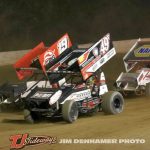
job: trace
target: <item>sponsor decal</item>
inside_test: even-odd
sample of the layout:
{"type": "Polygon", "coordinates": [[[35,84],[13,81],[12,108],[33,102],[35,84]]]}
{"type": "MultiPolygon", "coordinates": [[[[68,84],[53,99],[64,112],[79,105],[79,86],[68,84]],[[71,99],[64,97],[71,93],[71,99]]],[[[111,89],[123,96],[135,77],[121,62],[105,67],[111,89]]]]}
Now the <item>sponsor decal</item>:
{"type": "Polygon", "coordinates": [[[9,139],[11,142],[10,149],[17,150],[17,149],[21,149],[27,146],[33,146],[41,144],[55,144],[57,143],[57,139],[56,137],[46,136],[29,136],[29,134],[27,133],[25,134],[18,134],[10,136],[10,139],[9,139]]]}
{"type": "Polygon", "coordinates": [[[148,70],[142,70],[142,71],[137,78],[138,85],[147,85],[145,84],[150,82],[150,69],[148,70]]]}
{"type": "Polygon", "coordinates": [[[35,93],[31,98],[35,98],[40,99],[38,98],[42,99],[46,99],[50,97],[52,97],[50,96],[54,93],[50,92],[41,92],[39,91],[35,93]]]}
{"type": "Polygon", "coordinates": [[[45,66],[55,58],[54,52],[50,50],[49,50],[45,52],[44,56],[44,60],[43,65],[45,66]]]}
{"type": "Polygon", "coordinates": [[[86,52],[79,57],[78,60],[80,66],[82,66],[83,63],[88,59],[90,52],[86,51],[88,52],[86,52]]]}
{"type": "Polygon", "coordinates": [[[100,67],[113,57],[116,53],[115,48],[113,48],[101,58],[100,56],[99,59],[94,62],[92,62],[86,67],[88,68],[83,69],[83,71],[89,73],[89,72],[93,72],[97,71],[100,67]]]}
{"type": "Polygon", "coordinates": [[[134,51],[134,55],[137,57],[150,57],[150,45],[144,45],[140,47],[134,51]]]}
{"type": "Polygon", "coordinates": [[[105,60],[104,56],[101,60],[100,58],[100,63],[103,63],[105,60]]]}
{"type": "Polygon", "coordinates": [[[66,100],[62,102],[61,104],[65,103],[65,101],[70,100],[74,100],[79,101],[87,98],[91,98],[91,93],[90,89],[88,89],[86,90],[74,93],[69,96],[65,99],[66,100]]]}

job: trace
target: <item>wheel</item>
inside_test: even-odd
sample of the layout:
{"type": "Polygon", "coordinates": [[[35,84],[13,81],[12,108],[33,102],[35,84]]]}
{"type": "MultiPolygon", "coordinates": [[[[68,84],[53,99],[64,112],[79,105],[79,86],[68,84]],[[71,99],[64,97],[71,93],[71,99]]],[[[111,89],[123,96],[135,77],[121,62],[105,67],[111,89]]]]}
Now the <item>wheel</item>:
{"type": "Polygon", "coordinates": [[[40,117],[37,113],[29,111],[28,109],[24,109],[24,118],[27,122],[32,124],[38,121],[40,117]]]}
{"type": "Polygon", "coordinates": [[[146,86],[146,96],[149,97],[150,97],[150,83],[147,83],[146,86]]]}
{"type": "Polygon", "coordinates": [[[107,114],[117,114],[122,112],[123,111],[124,103],[124,99],[122,95],[121,94],[121,93],[114,91],[110,91],[103,95],[103,101],[101,105],[102,106],[102,110],[107,114]]]}
{"type": "Polygon", "coordinates": [[[63,104],[62,109],[62,115],[64,120],[70,123],[72,123],[77,120],[79,112],[78,110],[78,106],[76,102],[73,100],[68,100],[63,104]]]}

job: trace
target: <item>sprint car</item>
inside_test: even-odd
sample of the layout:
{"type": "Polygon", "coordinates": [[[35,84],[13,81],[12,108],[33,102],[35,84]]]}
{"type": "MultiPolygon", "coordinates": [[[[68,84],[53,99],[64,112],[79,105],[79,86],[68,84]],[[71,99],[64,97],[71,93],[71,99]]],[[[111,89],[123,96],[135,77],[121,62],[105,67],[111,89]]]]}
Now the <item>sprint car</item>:
{"type": "Polygon", "coordinates": [[[129,51],[124,57],[123,59],[126,71],[126,73],[124,73],[122,72],[117,79],[115,83],[115,85],[118,91],[122,92],[124,95],[128,95],[129,94],[134,93],[137,95],[141,95],[146,94],[147,97],[150,97],[150,41],[146,40],[142,40],[140,39],[136,41],[136,42],[129,51]]]}
{"type": "Polygon", "coordinates": [[[44,77],[38,81],[29,81],[26,83],[31,82],[31,86],[26,86],[18,95],[20,100],[22,100],[24,108],[24,117],[28,122],[33,123],[40,120],[41,118],[50,117],[62,116],[65,121],[72,123],[78,118],[79,114],[92,114],[98,111],[103,110],[107,114],[117,114],[123,112],[124,103],[124,99],[122,95],[118,92],[114,91],[108,91],[107,85],[105,81],[105,76],[101,69],[101,65],[102,66],[113,57],[116,53],[115,49],[112,44],[110,37],[110,34],[105,35],[104,37],[90,47],[88,48],[80,48],[73,46],[67,33],[64,36],[51,46],[49,48],[43,47],[36,47],[30,52],[24,56],[14,64],[18,78],[21,80],[27,77],[38,75],[44,77]]]}

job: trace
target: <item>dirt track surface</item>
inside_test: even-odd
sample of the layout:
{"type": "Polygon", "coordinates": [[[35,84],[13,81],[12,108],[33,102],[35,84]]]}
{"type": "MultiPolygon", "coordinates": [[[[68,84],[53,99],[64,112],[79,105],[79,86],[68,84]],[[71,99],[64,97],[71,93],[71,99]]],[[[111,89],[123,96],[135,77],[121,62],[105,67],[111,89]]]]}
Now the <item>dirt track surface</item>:
{"type": "MultiPolygon", "coordinates": [[[[35,150],[42,150],[40,149],[49,150],[75,150],[79,149],[84,150],[119,150],[150,150],[150,99],[145,97],[137,96],[131,97],[125,97],[125,107],[123,113],[116,115],[106,115],[102,112],[97,113],[95,116],[90,117],[86,116],[82,116],[73,124],[68,124],[61,119],[51,120],[45,121],[38,124],[32,124],[34,125],[27,124],[24,120],[22,112],[16,113],[0,113],[0,150],[8,150],[10,147],[10,143],[9,139],[10,135],[19,134],[29,133],[30,136],[39,135],[45,135],[49,136],[58,137],[58,143],[60,139],[69,139],[67,138],[76,139],[129,139],[145,139],[145,144],[59,144],[59,143],[52,145],[45,144],[32,147],[27,147],[23,148],[26,150],[30,149],[35,150]]],[[[113,89],[112,85],[118,76],[124,69],[122,58],[124,55],[125,51],[129,49],[135,41],[127,41],[125,42],[120,42],[116,43],[117,49],[118,54],[111,60],[102,68],[104,70],[109,88],[113,89]]],[[[15,76],[9,66],[5,66],[4,68],[0,68],[0,75],[3,79],[15,80],[15,76]],[[10,74],[8,70],[11,70],[11,74],[10,74]]]]}
{"type": "Polygon", "coordinates": [[[122,150],[149,150],[150,144],[150,104],[150,100],[140,97],[134,97],[126,99],[125,108],[123,113],[118,115],[104,115],[102,111],[98,113],[94,116],[90,117],[83,116],[78,119],[74,124],[68,124],[64,122],[64,121],[60,119],[56,121],[57,120],[52,120],[44,122],[38,124],[30,125],[25,122],[21,113],[4,113],[0,114],[0,149],[9,149],[10,142],[9,139],[10,135],[28,133],[32,136],[35,135],[44,135],[57,137],[59,142],[60,138],[85,139],[97,139],[95,138],[102,139],[132,139],[145,139],[146,143],[142,144],[58,144],[50,145],[46,144],[38,146],[32,147],[27,147],[23,149],[34,149],[38,150],[42,149],[49,150],[53,150],[57,149],[68,150],[84,149],[85,150],[89,149],[96,150],[100,149],[103,150],[113,149],[122,150]]]}

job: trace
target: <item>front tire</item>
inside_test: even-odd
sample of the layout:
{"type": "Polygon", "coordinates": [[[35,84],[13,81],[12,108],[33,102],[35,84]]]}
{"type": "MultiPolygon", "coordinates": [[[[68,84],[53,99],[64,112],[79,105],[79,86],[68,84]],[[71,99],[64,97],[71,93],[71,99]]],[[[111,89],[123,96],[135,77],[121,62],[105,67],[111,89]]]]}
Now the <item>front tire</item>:
{"type": "Polygon", "coordinates": [[[103,101],[101,105],[102,106],[102,110],[107,114],[112,114],[114,115],[122,112],[123,111],[124,103],[124,99],[121,93],[114,91],[110,91],[103,95],[103,101]]]}
{"type": "Polygon", "coordinates": [[[62,115],[64,120],[70,123],[72,123],[77,120],[79,112],[78,110],[78,106],[76,102],[77,101],[72,100],[68,100],[63,104],[62,109],[62,115]]]}
{"type": "Polygon", "coordinates": [[[146,86],[146,97],[150,97],[150,83],[147,83],[146,86]]]}

